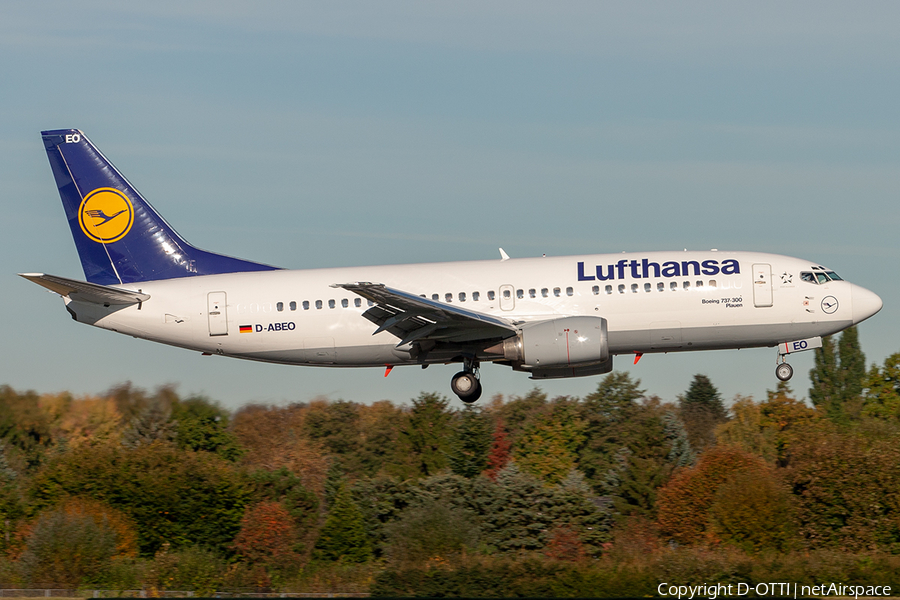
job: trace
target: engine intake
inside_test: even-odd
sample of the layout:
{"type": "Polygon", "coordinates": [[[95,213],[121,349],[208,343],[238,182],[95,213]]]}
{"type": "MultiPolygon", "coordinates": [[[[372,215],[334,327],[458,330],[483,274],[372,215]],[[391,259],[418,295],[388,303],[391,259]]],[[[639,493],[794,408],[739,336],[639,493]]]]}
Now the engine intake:
{"type": "MultiPolygon", "coordinates": [[[[606,319],[599,317],[566,317],[524,326],[516,336],[507,339],[502,342],[502,352],[505,359],[518,363],[518,367],[524,370],[593,365],[607,362],[609,358],[609,351],[606,319]]],[[[501,350],[501,343],[487,351],[501,350]]]]}

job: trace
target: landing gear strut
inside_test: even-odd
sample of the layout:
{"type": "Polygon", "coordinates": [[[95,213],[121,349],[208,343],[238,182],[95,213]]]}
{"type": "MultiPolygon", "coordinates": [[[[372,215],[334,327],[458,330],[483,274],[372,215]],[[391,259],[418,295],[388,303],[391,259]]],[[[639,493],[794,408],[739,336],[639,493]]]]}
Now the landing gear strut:
{"type": "Polygon", "coordinates": [[[793,374],[793,368],[787,362],[783,362],[778,364],[775,371],[776,377],[781,381],[786,381],[790,380],[793,374]]]}
{"type": "Polygon", "coordinates": [[[454,375],[451,381],[451,389],[463,402],[472,403],[476,401],[480,398],[482,391],[482,387],[480,383],[478,363],[472,359],[464,359],[464,370],[454,375]]]}

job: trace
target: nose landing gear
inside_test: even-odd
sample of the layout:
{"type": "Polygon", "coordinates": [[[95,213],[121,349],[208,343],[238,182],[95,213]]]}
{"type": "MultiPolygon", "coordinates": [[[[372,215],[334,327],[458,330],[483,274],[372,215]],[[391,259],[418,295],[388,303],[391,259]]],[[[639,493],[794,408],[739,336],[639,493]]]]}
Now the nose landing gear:
{"type": "Polygon", "coordinates": [[[778,364],[775,371],[776,377],[781,381],[786,381],[790,380],[793,374],[793,368],[787,362],[783,362],[778,364]]]}
{"type": "Polygon", "coordinates": [[[479,372],[478,363],[471,359],[464,359],[464,370],[454,375],[451,381],[451,389],[463,402],[472,403],[476,401],[480,398],[482,391],[482,387],[479,378],[479,372]]]}

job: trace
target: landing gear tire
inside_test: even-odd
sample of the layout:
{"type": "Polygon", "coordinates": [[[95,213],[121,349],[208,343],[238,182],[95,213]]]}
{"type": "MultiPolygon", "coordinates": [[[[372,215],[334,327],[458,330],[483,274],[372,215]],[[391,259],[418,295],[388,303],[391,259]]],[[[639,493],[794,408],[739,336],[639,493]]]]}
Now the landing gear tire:
{"type": "Polygon", "coordinates": [[[793,368],[787,363],[780,363],[776,368],[775,373],[777,378],[781,381],[787,381],[791,379],[793,374],[793,368]]]}
{"type": "Polygon", "coordinates": [[[476,401],[480,398],[482,391],[482,387],[476,375],[471,372],[463,371],[456,374],[451,381],[451,389],[463,402],[472,403],[476,401]]]}

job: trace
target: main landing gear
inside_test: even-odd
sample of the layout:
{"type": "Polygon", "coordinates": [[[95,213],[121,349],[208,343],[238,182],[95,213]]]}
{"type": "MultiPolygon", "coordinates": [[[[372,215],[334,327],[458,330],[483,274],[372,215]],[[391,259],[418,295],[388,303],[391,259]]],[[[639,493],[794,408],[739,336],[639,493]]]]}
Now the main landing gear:
{"type": "Polygon", "coordinates": [[[480,398],[482,391],[482,387],[479,378],[479,367],[476,361],[468,358],[464,360],[464,370],[454,375],[451,381],[451,389],[463,402],[472,403],[476,401],[480,398]]]}

